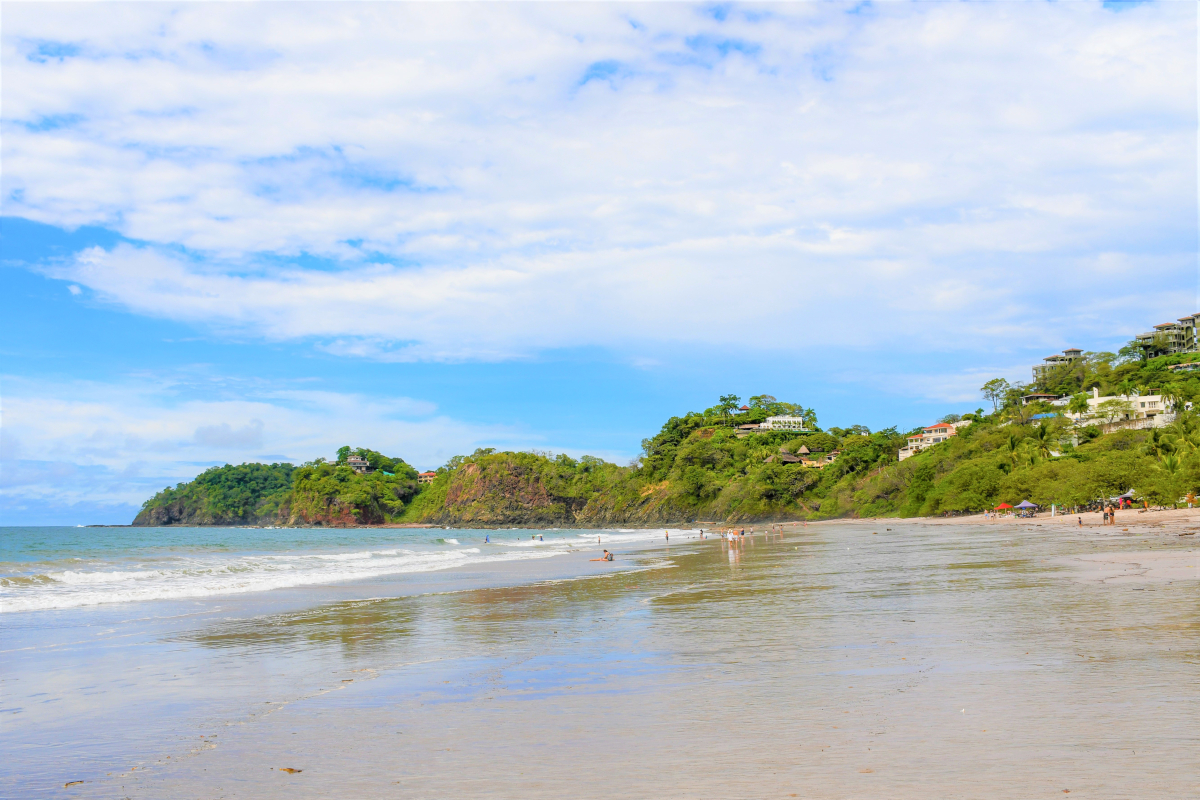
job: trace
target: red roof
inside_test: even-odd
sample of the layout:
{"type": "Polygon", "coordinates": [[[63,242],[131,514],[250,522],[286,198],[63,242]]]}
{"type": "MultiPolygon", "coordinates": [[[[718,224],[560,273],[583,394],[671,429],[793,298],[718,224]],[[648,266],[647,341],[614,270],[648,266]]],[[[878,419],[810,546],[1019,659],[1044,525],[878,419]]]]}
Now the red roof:
{"type": "Polygon", "coordinates": [[[949,428],[954,426],[950,423],[939,423],[934,425],[928,426],[923,429],[927,431],[932,430],[939,428],[949,428]]]}
{"type": "Polygon", "coordinates": [[[739,408],[739,410],[746,411],[750,410],[749,406],[744,405],[739,408]]]}
{"type": "Polygon", "coordinates": [[[420,472],[420,476],[435,476],[438,474],[434,471],[429,471],[421,473],[420,472]]]}

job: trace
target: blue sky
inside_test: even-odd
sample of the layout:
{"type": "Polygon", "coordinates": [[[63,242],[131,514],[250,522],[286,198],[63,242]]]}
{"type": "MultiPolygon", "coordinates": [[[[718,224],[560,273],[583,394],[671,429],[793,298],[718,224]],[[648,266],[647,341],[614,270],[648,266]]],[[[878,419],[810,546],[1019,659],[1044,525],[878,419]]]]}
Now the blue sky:
{"type": "Polygon", "coordinates": [[[1150,325],[1197,311],[1196,6],[1183,3],[1028,3],[746,5],[622,4],[118,4],[5,6],[3,49],[0,398],[0,520],[5,524],[127,522],[147,495],[218,463],[327,457],[341,443],[374,447],[428,469],[480,446],[592,454],[627,463],[668,416],[711,405],[719,394],[770,394],[815,408],[822,425],[913,426],[981,405],[977,387],[993,376],[1027,380],[1031,363],[1066,346],[1113,350],[1150,325]]]}

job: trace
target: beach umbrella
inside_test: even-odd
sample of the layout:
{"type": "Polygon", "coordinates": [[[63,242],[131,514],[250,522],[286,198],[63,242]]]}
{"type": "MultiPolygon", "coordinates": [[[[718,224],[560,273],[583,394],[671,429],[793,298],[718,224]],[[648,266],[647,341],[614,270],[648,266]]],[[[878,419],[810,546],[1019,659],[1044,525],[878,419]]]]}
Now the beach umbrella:
{"type": "Polygon", "coordinates": [[[994,510],[1012,509],[1013,507],[1011,504],[1003,503],[997,506],[996,506],[994,510]]]}
{"type": "Polygon", "coordinates": [[[1037,504],[1034,504],[1026,500],[1016,506],[1016,508],[1026,509],[1031,508],[1038,508],[1037,504]]]}

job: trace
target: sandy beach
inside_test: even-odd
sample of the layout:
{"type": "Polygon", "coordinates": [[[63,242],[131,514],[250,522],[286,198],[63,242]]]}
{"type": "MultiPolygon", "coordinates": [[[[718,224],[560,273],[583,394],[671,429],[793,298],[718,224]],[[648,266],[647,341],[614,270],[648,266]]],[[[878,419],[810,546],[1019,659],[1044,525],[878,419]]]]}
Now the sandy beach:
{"type": "Polygon", "coordinates": [[[669,546],[621,547],[614,565],[587,563],[585,550],[506,566],[503,573],[479,566],[407,578],[198,601],[133,604],[5,616],[6,796],[196,798],[592,797],[1023,798],[1036,797],[1147,798],[1195,796],[1200,790],[1200,737],[1196,731],[1196,573],[1180,574],[1176,559],[1195,564],[1192,539],[1176,535],[1186,516],[1138,533],[1037,521],[884,520],[758,527],[741,542],[673,536],[669,546]]]}

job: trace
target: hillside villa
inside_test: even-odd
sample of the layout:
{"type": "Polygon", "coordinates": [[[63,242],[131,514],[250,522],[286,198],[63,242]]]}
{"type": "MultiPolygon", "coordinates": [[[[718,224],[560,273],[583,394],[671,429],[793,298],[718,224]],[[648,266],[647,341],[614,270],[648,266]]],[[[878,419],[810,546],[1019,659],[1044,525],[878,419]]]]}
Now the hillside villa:
{"type": "Polygon", "coordinates": [[[418,474],[418,482],[422,484],[432,483],[437,476],[437,473],[433,471],[429,471],[418,474]]]}
{"type": "MultiPolygon", "coordinates": [[[[1081,414],[1064,411],[1064,416],[1076,423],[1087,422],[1123,422],[1135,420],[1149,420],[1145,427],[1161,427],[1173,421],[1175,416],[1170,402],[1161,395],[1156,394],[1144,395],[1132,395],[1100,396],[1098,388],[1093,388],[1088,399],[1088,411],[1081,414]]],[[[1051,405],[1058,407],[1066,407],[1070,401],[1070,396],[1052,400],[1051,405]]]]}
{"type": "Polygon", "coordinates": [[[1150,346],[1154,344],[1156,339],[1161,342],[1167,354],[1175,354],[1197,352],[1200,341],[1197,337],[1197,324],[1200,319],[1200,314],[1194,314],[1174,321],[1153,326],[1155,330],[1137,335],[1136,340],[1145,346],[1150,346]]]}
{"type": "Polygon", "coordinates": [[[346,464],[358,474],[365,474],[373,471],[368,461],[360,455],[350,455],[346,460],[346,464]]]}
{"type": "Polygon", "coordinates": [[[805,424],[803,417],[790,415],[770,416],[759,425],[760,429],[776,431],[784,430],[789,431],[804,431],[808,430],[805,424]]]}
{"type": "Polygon", "coordinates": [[[898,459],[902,461],[930,446],[940,443],[957,434],[958,430],[970,424],[970,419],[954,423],[939,423],[924,428],[921,433],[915,434],[908,437],[908,444],[899,451],[898,459]]]}
{"type": "Polygon", "coordinates": [[[1069,348],[1063,351],[1061,355],[1055,355],[1049,356],[1043,359],[1043,364],[1032,366],[1033,382],[1037,383],[1044,373],[1057,367],[1069,364],[1082,358],[1082,350],[1078,348],[1069,348]]]}

